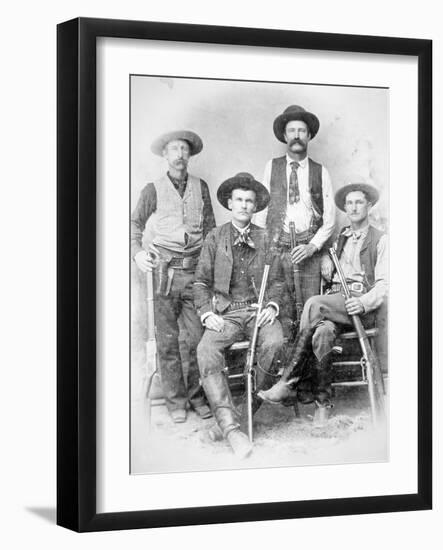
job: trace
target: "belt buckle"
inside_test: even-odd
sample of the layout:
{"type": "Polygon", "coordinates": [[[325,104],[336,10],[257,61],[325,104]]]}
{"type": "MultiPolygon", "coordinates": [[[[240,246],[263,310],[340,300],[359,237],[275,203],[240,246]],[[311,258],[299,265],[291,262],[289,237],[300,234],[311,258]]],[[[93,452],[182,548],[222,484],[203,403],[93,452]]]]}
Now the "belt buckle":
{"type": "Polygon", "coordinates": [[[351,290],[352,290],[356,292],[363,293],[364,291],[364,287],[363,283],[359,282],[355,282],[351,283],[351,290]]]}
{"type": "Polygon", "coordinates": [[[194,258],[192,257],[183,257],[182,265],[184,270],[188,269],[192,269],[194,266],[194,258]]]}

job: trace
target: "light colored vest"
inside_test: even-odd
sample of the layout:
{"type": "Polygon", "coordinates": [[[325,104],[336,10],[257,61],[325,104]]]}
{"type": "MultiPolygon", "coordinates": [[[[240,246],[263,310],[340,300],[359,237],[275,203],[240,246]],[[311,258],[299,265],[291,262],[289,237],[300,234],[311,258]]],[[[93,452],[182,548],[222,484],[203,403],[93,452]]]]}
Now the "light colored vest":
{"type": "Polygon", "coordinates": [[[191,254],[201,248],[203,241],[203,204],[200,179],[188,174],[188,179],[183,200],[166,174],[154,183],[157,196],[157,206],[156,211],[153,215],[154,244],[165,248],[173,252],[182,253],[186,255],[191,254]],[[185,232],[187,236],[187,243],[185,243],[185,232]]]}

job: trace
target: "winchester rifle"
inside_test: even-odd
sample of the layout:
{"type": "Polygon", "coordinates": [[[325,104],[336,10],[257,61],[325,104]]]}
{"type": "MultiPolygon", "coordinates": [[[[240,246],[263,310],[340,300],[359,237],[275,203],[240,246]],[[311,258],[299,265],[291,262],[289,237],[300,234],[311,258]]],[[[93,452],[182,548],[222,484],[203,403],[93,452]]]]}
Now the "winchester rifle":
{"type": "MultiPolygon", "coordinates": [[[[357,334],[363,358],[362,359],[366,372],[369,393],[371,412],[374,423],[377,423],[379,419],[385,417],[385,413],[383,399],[383,383],[380,365],[377,358],[370,345],[369,340],[359,315],[355,314],[350,316],[357,334]]],[[[334,248],[330,248],[329,252],[340,280],[346,300],[352,297],[347,281],[334,248]]]]}
{"type": "MultiPolygon", "coordinates": [[[[293,263],[293,275],[295,296],[296,318],[296,322],[297,326],[295,328],[294,333],[297,333],[303,309],[302,291],[301,284],[300,269],[298,263],[293,263]]],[[[290,241],[291,245],[291,252],[297,245],[296,235],[295,228],[295,224],[291,221],[289,224],[290,241]]]]}
{"type": "MultiPolygon", "coordinates": [[[[147,339],[145,344],[146,356],[144,383],[144,388],[143,392],[145,397],[149,400],[150,393],[153,380],[156,374],[158,374],[158,365],[157,348],[155,328],[154,303],[154,295],[153,274],[152,270],[146,271],[147,311],[147,339]]],[[[148,426],[150,423],[150,407],[148,402],[148,409],[147,413],[148,417],[148,426]]],[[[159,260],[154,253],[148,252],[155,261],[159,260]]]]}
{"type": "MultiPolygon", "coordinates": [[[[264,297],[270,268],[270,264],[266,262],[264,269],[258,300],[254,328],[248,349],[246,362],[244,371],[246,392],[246,405],[247,427],[249,441],[252,443],[253,439],[252,402],[253,394],[255,391],[255,360],[257,341],[259,329],[259,320],[263,307],[264,297]]],[[[242,421],[245,415],[243,407],[242,416],[242,421]]]]}

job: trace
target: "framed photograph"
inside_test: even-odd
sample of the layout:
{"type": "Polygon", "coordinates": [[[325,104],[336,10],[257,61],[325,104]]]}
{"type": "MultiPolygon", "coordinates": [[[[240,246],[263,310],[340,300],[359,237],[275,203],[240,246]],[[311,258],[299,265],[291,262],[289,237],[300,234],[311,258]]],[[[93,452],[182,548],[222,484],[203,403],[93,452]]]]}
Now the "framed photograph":
{"type": "Polygon", "coordinates": [[[77,531],[91,531],[429,509],[432,505],[432,217],[432,42],[428,40],[297,32],[293,31],[78,18],[58,25],[58,388],[58,524],[77,531]]]}

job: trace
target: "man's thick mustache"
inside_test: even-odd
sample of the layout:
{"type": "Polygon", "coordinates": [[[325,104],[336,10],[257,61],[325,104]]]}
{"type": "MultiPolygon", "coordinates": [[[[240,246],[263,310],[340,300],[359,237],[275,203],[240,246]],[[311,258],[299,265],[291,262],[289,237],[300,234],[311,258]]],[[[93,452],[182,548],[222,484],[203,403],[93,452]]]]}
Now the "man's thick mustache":
{"type": "Polygon", "coordinates": [[[291,147],[292,145],[297,143],[298,144],[303,145],[303,141],[300,140],[296,138],[292,140],[291,140],[289,144],[291,147]]]}

